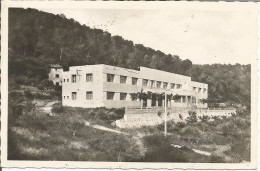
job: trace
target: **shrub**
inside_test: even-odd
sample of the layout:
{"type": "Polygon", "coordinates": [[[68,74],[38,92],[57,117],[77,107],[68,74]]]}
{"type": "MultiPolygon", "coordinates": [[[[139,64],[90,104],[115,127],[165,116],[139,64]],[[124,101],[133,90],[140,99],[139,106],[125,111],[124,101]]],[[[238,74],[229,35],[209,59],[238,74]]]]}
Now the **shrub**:
{"type": "Polygon", "coordinates": [[[186,127],[181,130],[181,134],[186,136],[190,136],[199,137],[202,135],[202,131],[198,128],[193,126],[188,126],[186,127]]]}
{"type": "Polygon", "coordinates": [[[142,143],[139,143],[138,140],[129,136],[124,135],[120,135],[109,133],[107,133],[101,138],[92,139],[89,144],[93,148],[98,151],[102,153],[102,157],[103,156],[105,161],[116,161],[120,162],[127,161],[134,161],[142,159],[144,156],[145,150],[142,145],[142,143]]]}
{"type": "Polygon", "coordinates": [[[10,126],[16,123],[21,117],[23,113],[24,107],[24,105],[18,104],[10,104],[9,102],[8,111],[8,122],[9,126],[10,126]]]}
{"type": "Polygon", "coordinates": [[[211,161],[209,162],[214,163],[224,163],[225,161],[225,159],[221,156],[213,154],[211,156],[211,161]]]}
{"type": "Polygon", "coordinates": [[[249,114],[250,112],[245,108],[241,108],[243,107],[239,108],[238,108],[236,112],[237,115],[241,117],[243,117],[249,114]]]}
{"type": "Polygon", "coordinates": [[[111,120],[115,120],[122,119],[123,118],[125,113],[125,109],[123,108],[117,108],[119,109],[113,108],[110,113],[109,111],[107,114],[108,115],[107,119],[111,120]]]}
{"type": "Polygon", "coordinates": [[[182,121],[183,119],[183,115],[181,114],[179,114],[179,117],[182,121]]]}
{"type": "Polygon", "coordinates": [[[51,112],[56,113],[62,113],[63,111],[63,106],[61,105],[54,105],[51,110],[51,112]]]}
{"type": "Polygon", "coordinates": [[[23,75],[21,75],[17,76],[17,78],[15,80],[18,85],[29,85],[30,81],[31,80],[27,79],[29,78],[23,75]]]}
{"type": "MultiPolygon", "coordinates": [[[[171,121],[167,121],[167,131],[172,132],[176,130],[176,128],[175,124],[173,120],[169,120],[171,121]]],[[[165,123],[164,122],[160,124],[156,127],[161,131],[164,131],[165,127],[165,123]]]]}
{"type": "Polygon", "coordinates": [[[49,79],[44,79],[41,81],[40,82],[37,87],[39,88],[37,89],[44,90],[44,88],[54,89],[55,86],[54,86],[53,82],[48,80],[49,79]]]}
{"type": "Polygon", "coordinates": [[[235,135],[234,134],[237,128],[235,124],[231,121],[228,121],[217,125],[217,129],[222,132],[223,135],[227,136],[231,135],[235,135]]]}
{"type": "Polygon", "coordinates": [[[209,116],[205,115],[197,117],[202,121],[200,122],[206,122],[211,118],[209,116]]]}
{"type": "Polygon", "coordinates": [[[153,135],[144,137],[144,143],[147,148],[145,155],[144,161],[147,162],[187,162],[187,156],[185,156],[182,150],[177,148],[173,148],[169,140],[161,134],[159,135],[153,135]]]}
{"type": "Polygon", "coordinates": [[[81,128],[82,129],[85,125],[84,120],[76,118],[77,117],[71,116],[72,117],[66,116],[66,117],[63,115],[58,115],[57,117],[58,125],[59,125],[61,129],[65,129],[69,137],[70,136],[78,136],[78,134],[77,134],[81,128]]]}
{"type": "Polygon", "coordinates": [[[246,119],[239,117],[238,117],[234,119],[234,124],[241,129],[245,129],[251,126],[249,125],[246,119]]]}
{"type": "Polygon", "coordinates": [[[25,93],[25,97],[31,100],[31,99],[35,98],[34,97],[30,90],[25,90],[24,93],[25,93]]]}
{"type": "Polygon", "coordinates": [[[197,113],[193,111],[189,111],[189,113],[188,111],[189,115],[186,120],[188,123],[193,123],[197,122],[197,113]]]}
{"type": "Polygon", "coordinates": [[[187,125],[183,122],[177,122],[176,125],[178,128],[183,128],[187,125]]]}
{"type": "Polygon", "coordinates": [[[31,132],[32,132],[35,137],[37,133],[37,131],[42,131],[47,130],[46,126],[45,125],[45,115],[40,115],[34,108],[31,112],[27,113],[25,113],[21,119],[24,126],[25,124],[31,132]]]}

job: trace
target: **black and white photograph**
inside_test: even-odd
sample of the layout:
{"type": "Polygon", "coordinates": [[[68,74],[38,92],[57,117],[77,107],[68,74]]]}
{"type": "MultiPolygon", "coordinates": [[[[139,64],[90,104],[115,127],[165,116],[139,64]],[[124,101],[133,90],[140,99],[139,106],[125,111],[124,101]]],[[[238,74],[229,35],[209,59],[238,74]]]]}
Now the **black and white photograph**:
{"type": "Polygon", "coordinates": [[[137,2],[68,2],[64,3],[52,2],[26,3],[25,2],[5,2],[1,13],[5,15],[3,24],[2,45],[3,49],[1,67],[3,81],[1,86],[2,124],[1,162],[4,167],[44,167],[103,168],[151,168],[236,169],[254,169],[257,165],[257,70],[258,55],[257,46],[258,7],[256,3],[224,2],[151,2],[147,3],[137,2]]]}

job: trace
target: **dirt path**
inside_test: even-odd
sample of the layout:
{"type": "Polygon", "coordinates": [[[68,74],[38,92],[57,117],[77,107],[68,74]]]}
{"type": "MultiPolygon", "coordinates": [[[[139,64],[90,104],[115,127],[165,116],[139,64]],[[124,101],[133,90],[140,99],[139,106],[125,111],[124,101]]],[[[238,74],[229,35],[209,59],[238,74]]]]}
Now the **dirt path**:
{"type": "Polygon", "coordinates": [[[115,133],[129,135],[129,134],[116,130],[108,128],[103,126],[97,125],[91,125],[89,122],[85,121],[85,125],[88,126],[93,127],[93,128],[101,130],[115,133]]]}
{"type": "Polygon", "coordinates": [[[52,105],[56,104],[54,103],[58,103],[60,102],[56,100],[48,103],[43,107],[42,108],[43,111],[51,115],[52,115],[51,108],[52,110],[52,105]]]}
{"type": "MultiPolygon", "coordinates": [[[[101,130],[115,133],[119,134],[130,135],[128,134],[127,133],[116,130],[102,126],[98,125],[91,125],[89,122],[85,121],[85,125],[90,127],[94,127],[93,128],[101,130]]],[[[196,153],[204,155],[209,156],[212,154],[209,152],[204,151],[195,149],[190,149],[192,150],[196,153]]],[[[133,137],[139,139],[143,136],[139,137],[133,137]]],[[[181,148],[184,146],[180,146],[177,148],[181,148]]],[[[171,145],[174,147],[175,149],[175,145],[171,145]]]]}

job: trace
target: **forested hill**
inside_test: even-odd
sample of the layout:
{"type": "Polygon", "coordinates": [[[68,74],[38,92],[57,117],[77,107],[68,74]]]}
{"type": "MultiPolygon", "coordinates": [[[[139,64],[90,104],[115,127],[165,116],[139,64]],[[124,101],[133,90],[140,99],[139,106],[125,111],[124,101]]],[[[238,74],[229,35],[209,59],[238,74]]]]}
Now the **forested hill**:
{"type": "Polygon", "coordinates": [[[32,9],[11,8],[9,12],[9,72],[10,76],[24,75],[25,77],[39,81],[47,78],[47,74],[48,64],[58,63],[66,69],[70,66],[92,64],[105,64],[112,65],[134,69],[138,69],[140,65],[143,66],[180,74],[191,76],[193,80],[203,82],[209,84],[209,99],[244,103],[250,101],[250,65],[192,65],[191,60],[181,60],[178,55],[166,54],[158,50],[151,49],[140,44],[134,44],[132,41],[126,40],[119,36],[111,36],[111,34],[98,29],[92,29],[86,25],[82,25],[72,19],[68,19],[63,15],[56,15],[32,9]]]}

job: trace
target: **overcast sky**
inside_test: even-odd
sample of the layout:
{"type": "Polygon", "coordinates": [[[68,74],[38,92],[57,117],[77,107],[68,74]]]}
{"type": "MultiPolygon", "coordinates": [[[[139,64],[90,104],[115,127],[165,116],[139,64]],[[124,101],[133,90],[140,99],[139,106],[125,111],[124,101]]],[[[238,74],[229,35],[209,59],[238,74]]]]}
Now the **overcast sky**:
{"type": "Polygon", "coordinates": [[[93,28],[97,28],[108,31],[113,35],[119,35],[126,39],[131,40],[136,44],[141,44],[163,52],[167,54],[178,55],[182,59],[189,59],[195,64],[210,64],[214,63],[229,64],[235,64],[236,63],[247,64],[251,63],[250,58],[257,58],[256,40],[257,34],[257,20],[256,9],[253,5],[246,8],[237,8],[231,2],[229,8],[222,9],[212,4],[212,8],[203,9],[203,10],[194,8],[175,10],[169,9],[165,10],[159,9],[88,9],[40,9],[40,10],[56,14],[62,13],[68,18],[72,18],[81,23],[93,28]]]}

